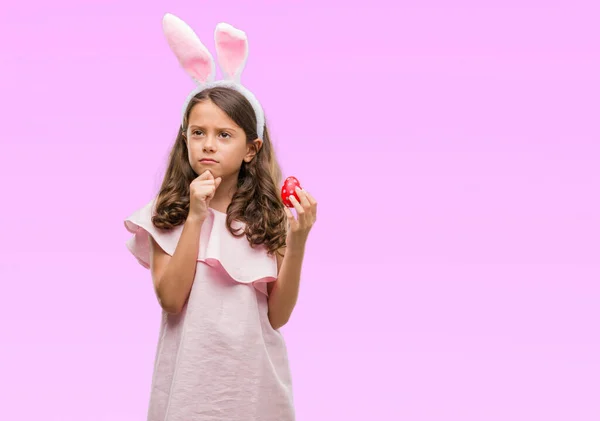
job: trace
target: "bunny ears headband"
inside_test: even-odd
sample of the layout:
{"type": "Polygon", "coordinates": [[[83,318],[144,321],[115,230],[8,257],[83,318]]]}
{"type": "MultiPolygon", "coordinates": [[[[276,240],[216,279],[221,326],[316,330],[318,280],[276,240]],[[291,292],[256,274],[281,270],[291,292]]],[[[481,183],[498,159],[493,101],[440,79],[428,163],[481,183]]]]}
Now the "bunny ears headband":
{"type": "Polygon", "coordinates": [[[182,121],[188,105],[192,98],[203,90],[214,87],[226,87],[237,91],[247,98],[254,110],[257,121],[257,136],[262,139],[265,122],[263,109],[254,95],[240,83],[241,75],[244,69],[248,55],[248,41],[245,33],[226,23],[221,23],[217,25],[214,36],[218,61],[223,75],[223,80],[215,80],[215,63],[211,54],[199,39],[193,30],[182,20],[171,14],[166,14],[163,19],[163,31],[170,47],[182,67],[195,82],[197,86],[188,96],[183,107],[182,121]]]}

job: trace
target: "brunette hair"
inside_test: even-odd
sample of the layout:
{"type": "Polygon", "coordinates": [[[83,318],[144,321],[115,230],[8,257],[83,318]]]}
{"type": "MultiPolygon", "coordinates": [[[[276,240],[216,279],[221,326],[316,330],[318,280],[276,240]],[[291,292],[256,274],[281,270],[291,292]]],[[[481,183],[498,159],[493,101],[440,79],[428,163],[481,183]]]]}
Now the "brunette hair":
{"type": "MultiPolygon", "coordinates": [[[[243,160],[238,179],[237,189],[227,210],[227,228],[236,237],[246,236],[251,246],[264,245],[271,255],[285,246],[287,219],[283,204],[278,193],[278,186],[281,181],[282,174],[265,123],[262,147],[248,164],[243,160]],[[246,224],[244,229],[234,229],[232,223],[237,220],[246,224]]],[[[250,102],[241,94],[235,90],[223,87],[215,87],[201,91],[191,100],[186,110],[184,119],[171,151],[166,172],[156,202],[156,212],[152,219],[153,225],[160,229],[169,230],[185,222],[189,211],[189,185],[198,176],[189,163],[185,134],[187,130],[189,114],[193,106],[202,101],[210,100],[230,117],[245,133],[247,142],[251,142],[258,137],[256,128],[257,124],[256,116],[250,102]]]]}

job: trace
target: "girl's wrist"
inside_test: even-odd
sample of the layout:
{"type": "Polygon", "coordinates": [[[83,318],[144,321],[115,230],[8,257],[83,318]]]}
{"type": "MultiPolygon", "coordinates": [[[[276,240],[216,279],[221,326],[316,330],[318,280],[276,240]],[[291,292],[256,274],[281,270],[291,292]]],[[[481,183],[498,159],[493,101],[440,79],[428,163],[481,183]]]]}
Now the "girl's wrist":
{"type": "Polygon", "coordinates": [[[206,215],[198,215],[193,213],[189,213],[185,221],[195,225],[202,225],[206,218],[206,215]]]}
{"type": "Polygon", "coordinates": [[[305,250],[306,240],[293,240],[288,242],[286,246],[286,250],[285,254],[288,255],[303,255],[305,250]]]}

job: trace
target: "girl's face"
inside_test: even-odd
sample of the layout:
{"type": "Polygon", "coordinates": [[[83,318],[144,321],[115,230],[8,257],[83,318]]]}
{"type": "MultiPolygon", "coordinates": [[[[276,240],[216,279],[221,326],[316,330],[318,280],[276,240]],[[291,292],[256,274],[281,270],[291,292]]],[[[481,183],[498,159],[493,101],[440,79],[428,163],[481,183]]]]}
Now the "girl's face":
{"type": "Polygon", "coordinates": [[[196,174],[201,174],[208,169],[214,177],[229,178],[235,176],[236,180],[243,160],[249,162],[255,154],[256,146],[260,147],[260,139],[252,143],[247,143],[245,132],[222,110],[209,100],[205,100],[192,107],[188,120],[188,128],[186,134],[186,140],[189,161],[196,174]]]}

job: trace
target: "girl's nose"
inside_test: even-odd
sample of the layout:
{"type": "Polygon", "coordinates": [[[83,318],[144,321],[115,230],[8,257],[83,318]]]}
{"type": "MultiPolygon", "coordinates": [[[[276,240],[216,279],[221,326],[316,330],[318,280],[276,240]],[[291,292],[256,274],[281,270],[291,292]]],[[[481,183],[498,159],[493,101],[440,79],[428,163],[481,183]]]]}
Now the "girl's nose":
{"type": "Polygon", "coordinates": [[[209,136],[208,136],[205,141],[203,147],[204,150],[207,151],[214,151],[216,146],[216,142],[213,137],[209,136]]]}

